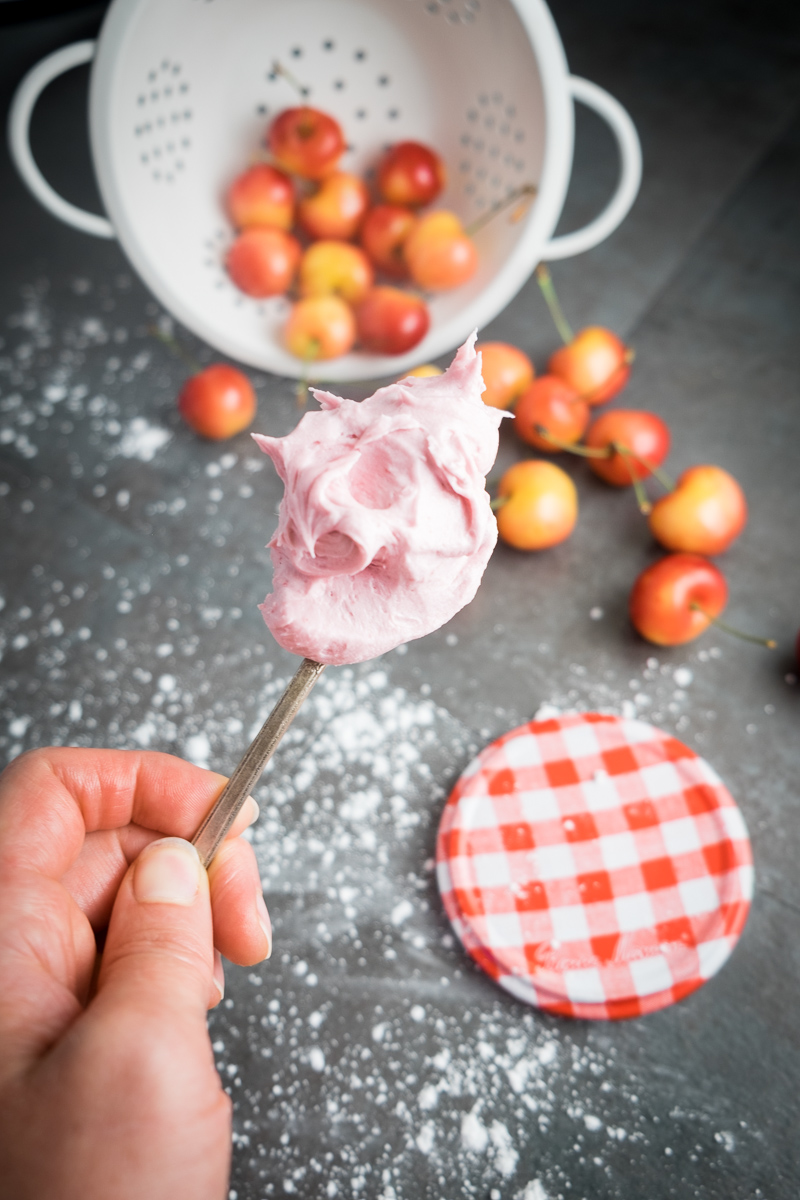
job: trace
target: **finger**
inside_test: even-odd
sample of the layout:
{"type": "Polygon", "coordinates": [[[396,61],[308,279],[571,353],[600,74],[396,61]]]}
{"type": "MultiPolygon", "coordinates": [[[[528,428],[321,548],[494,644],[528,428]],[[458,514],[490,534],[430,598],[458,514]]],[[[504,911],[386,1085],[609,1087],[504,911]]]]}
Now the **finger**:
{"type": "Polygon", "coordinates": [[[78,1016],[87,997],[96,955],[95,939],[88,923],[74,902],[57,882],[45,879],[17,864],[4,870],[0,890],[0,1082],[8,1072],[16,1074],[53,1044],[78,1016]]]}
{"type": "Polygon", "coordinates": [[[154,752],[50,748],[19,756],[0,777],[0,871],[6,856],[23,857],[28,865],[51,878],[61,878],[78,856],[87,832],[122,828],[132,824],[163,834],[191,839],[225,783],[225,778],[172,756],[154,752]]]}
{"type": "Polygon", "coordinates": [[[164,1019],[205,1023],[206,1008],[219,993],[215,986],[211,911],[208,880],[193,846],[180,838],[163,838],[147,846],[124,877],[113,907],[94,1004],[127,1009],[135,1026],[137,1020],[144,1022],[160,1011],[164,1019]]]}
{"type": "Polygon", "coordinates": [[[214,989],[212,997],[209,1003],[209,1008],[214,1008],[221,1002],[224,997],[225,989],[225,983],[224,968],[221,955],[218,949],[214,949],[213,978],[214,989]]]}
{"type": "MultiPolygon", "coordinates": [[[[214,978],[211,911],[207,876],[192,845],[183,839],[165,838],[149,844],[126,873],[114,904],[94,999],[41,1066],[39,1095],[52,1095],[54,1073],[59,1080],[79,1159],[90,1145],[87,1195],[107,1197],[167,1195],[219,1197],[226,1195],[230,1142],[230,1104],[216,1071],[207,1029],[207,1010],[221,995],[214,978]],[[131,1179],[149,1177],[154,1187],[134,1187],[131,1179]],[[103,1154],[103,1147],[111,1138],[111,1153],[103,1154]]],[[[71,1195],[85,1194],[81,1189],[59,1180],[71,1195]]],[[[67,1194],[57,1188],[46,1196],[67,1194]]]]}
{"type": "MultiPolygon", "coordinates": [[[[87,834],[77,859],[62,876],[62,883],[88,918],[95,930],[104,929],[108,923],[114,899],[120,884],[129,866],[149,843],[159,838],[163,834],[131,824],[120,830],[98,830],[87,834]]],[[[259,817],[258,804],[250,797],[245,803],[227,836],[228,840],[237,837],[259,817]]]]}
{"type": "Polygon", "coordinates": [[[239,837],[252,825],[257,821],[260,815],[260,809],[253,797],[248,797],[226,836],[226,841],[239,837]]]}
{"type": "Polygon", "coordinates": [[[264,900],[258,868],[252,846],[240,838],[224,842],[208,869],[214,927],[214,944],[227,959],[241,965],[250,965],[268,958],[272,949],[272,933],[270,920],[264,900]]]}

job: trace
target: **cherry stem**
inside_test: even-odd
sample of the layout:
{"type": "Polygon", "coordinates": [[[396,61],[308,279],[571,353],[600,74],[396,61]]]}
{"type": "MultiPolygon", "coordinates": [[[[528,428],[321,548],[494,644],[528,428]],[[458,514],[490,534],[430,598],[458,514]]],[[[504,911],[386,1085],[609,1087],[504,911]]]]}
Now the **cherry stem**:
{"type": "Polygon", "coordinates": [[[202,369],[199,363],[184,348],[172,334],[168,333],[156,324],[148,326],[148,333],[159,340],[195,374],[200,373],[202,369]]]}
{"type": "MultiPolygon", "coordinates": [[[[523,199],[531,199],[537,195],[538,189],[535,184],[528,183],[521,185],[510,192],[503,198],[495,203],[484,213],[464,229],[466,236],[471,237],[488,224],[500,213],[512,204],[523,199]]],[[[519,221],[527,205],[512,214],[512,221],[519,221]]]]}
{"type": "Polygon", "coordinates": [[[508,496],[498,496],[491,500],[490,505],[493,512],[497,511],[501,508],[508,502],[509,498],[508,496]]]}
{"type": "Polygon", "coordinates": [[[774,639],[755,636],[743,632],[729,625],[718,618],[711,616],[699,603],[692,601],[689,606],[691,610],[699,612],[706,617],[708,621],[723,631],[742,640],[771,649],[777,649],[777,643],[774,639]]]}
{"type": "Polygon", "coordinates": [[[646,458],[631,451],[629,451],[635,459],[644,465],[656,480],[664,487],[666,491],[670,492],[675,490],[675,484],[671,477],[659,467],[646,458]]]}
{"type": "Polygon", "coordinates": [[[602,448],[592,448],[562,440],[554,436],[543,425],[536,425],[535,430],[538,435],[554,447],[582,457],[604,459],[610,458],[613,452],[610,447],[602,448]]]}
{"type": "Polygon", "coordinates": [[[639,510],[644,515],[648,515],[652,510],[652,505],[647,496],[642,482],[636,473],[632,460],[637,460],[637,456],[621,443],[616,442],[611,444],[614,451],[622,457],[630,476],[639,510]]]}
{"type": "Polygon", "coordinates": [[[588,458],[608,459],[615,453],[627,455],[641,463],[662,485],[668,491],[674,491],[675,485],[671,478],[654,463],[619,443],[613,443],[604,448],[592,448],[564,441],[554,436],[543,425],[536,425],[535,429],[538,435],[553,446],[571,453],[588,458]]]}
{"type": "Polygon", "coordinates": [[[283,66],[278,60],[273,60],[272,70],[275,75],[282,76],[298,93],[303,99],[307,98],[310,93],[310,89],[299,82],[296,77],[283,66]]]}
{"type": "Polygon", "coordinates": [[[541,263],[536,267],[536,275],[539,286],[557,330],[565,345],[573,341],[574,333],[565,317],[556,293],[549,270],[545,264],[541,263]]]}
{"type": "MultiPolygon", "coordinates": [[[[648,459],[621,443],[615,441],[612,445],[613,452],[632,458],[643,465],[652,476],[657,479],[668,492],[674,491],[675,484],[671,477],[659,467],[648,459]]],[[[648,500],[647,512],[649,513],[651,507],[648,500]]],[[[634,479],[634,488],[637,483],[634,479]]],[[[630,464],[628,465],[630,471],[630,464]]]]}

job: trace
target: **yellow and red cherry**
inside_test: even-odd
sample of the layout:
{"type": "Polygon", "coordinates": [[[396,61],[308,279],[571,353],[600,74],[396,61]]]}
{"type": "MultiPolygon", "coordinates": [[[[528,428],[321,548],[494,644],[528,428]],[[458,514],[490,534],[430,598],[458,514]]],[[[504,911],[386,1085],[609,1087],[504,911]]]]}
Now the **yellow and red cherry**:
{"type": "Polygon", "coordinates": [[[358,304],[371,288],[374,280],[374,272],[370,261],[362,250],[348,242],[332,240],[321,240],[314,243],[306,249],[300,262],[298,278],[300,296],[337,295],[350,304],[358,304]]]}
{"type": "Polygon", "coordinates": [[[667,646],[684,644],[698,637],[723,611],[727,603],[728,589],[723,575],[715,565],[700,555],[678,553],[668,555],[644,570],[635,581],[629,600],[629,610],[632,623],[641,636],[654,644],[667,646]]]}
{"type": "Polygon", "coordinates": [[[240,432],[251,424],[256,414],[256,397],[249,379],[240,371],[226,364],[213,364],[191,377],[184,385],[178,397],[178,409],[186,424],[203,437],[214,440],[223,440],[240,432]]]}
{"type": "Polygon", "coordinates": [[[477,251],[470,237],[466,234],[459,218],[453,213],[446,210],[440,210],[421,217],[404,242],[404,254],[411,278],[418,286],[428,291],[446,290],[462,285],[474,275],[478,265],[477,251]]]}
{"type": "Polygon", "coordinates": [[[426,378],[439,376],[443,374],[443,369],[433,364],[422,364],[406,373],[402,378],[414,377],[415,378],[426,378]]]}
{"type": "Polygon", "coordinates": [[[247,229],[238,236],[230,248],[226,258],[226,268],[231,279],[238,288],[250,296],[262,298],[284,293],[292,283],[301,258],[301,247],[296,238],[280,229],[268,227],[256,227],[247,229]]]}
{"type": "Polygon", "coordinates": [[[476,344],[476,349],[481,355],[482,363],[481,370],[485,388],[482,397],[485,404],[504,410],[512,407],[534,377],[534,367],[529,357],[515,346],[501,342],[486,342],[476,344]]]}
{"type": "Polygon", "coordinates": [[[613,332],[601,327],[592,326],[584,329],[551,356],[547,371],[560,377],[576,391],[591,405],[604,403],[620,391],[628,381],[634,354],[613,332]]]}
{"type": "Polygon", "coordinates": [[[394,287],[382,285],[371,289],[356,309],[358,340],[363,349],[383,355],[391,355],[404,353],[412,349],[423,339],[429,328],[430,320],[428,308],[424,300],[410,293],[394,287]]]}
{"type": "Polygon", "coordinates": [[[395,145],[388,150],[378,167],[377,184],[381,198],[388,204],[417,207],[429,204],[437,197],[446,183],[446,171],[443,161],[435,151],[421,143],[406,141],[395,145]]]}
{"type": "Polygon", "coordinates": [[[286,174],[271,165],[261,163],[249,168],[235,179],[228,190],[226,197],[226,207],[233,224],[239,230],[256,226],[271,226],[287,231],[291,229],[294,217],[294,191],[292,183],[286,174]]]}
{"type": "Polygon", "coordinates": [[[625,487],[645,478],[661,465],[669,452],[670,434],[667,425],[656,415],[645,411],[620,409],[604,413],[593,422],[586,435],[585,444],[590,450],[608,450],[608,457],[589,457],[590,469],[606,482],[614,486],[625,487]]]}
{"type": "Polygon", "coordinates": [[[497,499],[493,502],[496,512],[499,536],[508,544],[520,550],[539,550],[548,548],[565,540],[573,530],[578,516],[578,498],[574,483],[563,470],[551,463],[539,460],[528,460],[516,464],[506,471],[499,483],[497,499]]]}
{"type": "Polygon", "coordinates": [[[360,243],[377,269],[392,278],[400,280],[408,278],[408,268],[403,252],[404,243],[419,219],[410,209],[402,206],[381,204],[370,209],[363,221],[360,233],[360,243]]]}
{"type": "Polygon", "coordinates": [[[649,516],[650,529],[657,541],[669,550],[708,555],[715,555],[724,552],[741,532],[747,521],[747,503],[740,485],[729,473],[718,467],[710,465],[699,465],[686,470],[678,479],[674,490],[655,503],[649,516]]]}
{"type": "Polygon", "coordinates": [[[542,450],[553,453],[577,443],[584,433],[589,421],[589,407],[578,393],[557,376],[546,374],[532,381],[519,397],[514,408],[514,430],[524,441],[542,450]]]}
{"type": "Polygon", "coordinates": [[[357,176],[346,172],[336,171],[323,180],[316,192],[300,201],[297,212],[299,225],[311,238],[348,240],[355,237],[369,205],[369,195],[365,182],[357,176]]]}
{"type": "Polygon", "coordinates": [[[322,179],[333,171],[346,146],[341,128],[336,120],[328,114],[312,107],[305,105],[284,110],[272,121],[267,134],[267,145],[279,166],[291,174],[314,180],[322,179]]]}
{"type": "Polygon", "coordinates": [[[301,299],[293,307],[284,330],[284,339],[287,349],[298,358],[307,362],[331,359],[344,355],[353,347],[356,335],[355,317],[349,305],[337,295],[320,295],[301,299]]]}

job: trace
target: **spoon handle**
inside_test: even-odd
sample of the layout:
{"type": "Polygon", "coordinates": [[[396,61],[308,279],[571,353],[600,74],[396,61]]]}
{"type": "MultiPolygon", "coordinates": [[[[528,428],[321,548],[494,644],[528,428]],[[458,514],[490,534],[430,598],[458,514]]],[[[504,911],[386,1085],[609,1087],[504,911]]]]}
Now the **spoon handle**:
{"type": "Polygon", "coordinates": [[[304,701],[324,669],[324,665],[309,659],[304,659],[296,673],[245,753],[192,840],[205,867],[209,865],[280,741],[292,722],[304,701]]]}

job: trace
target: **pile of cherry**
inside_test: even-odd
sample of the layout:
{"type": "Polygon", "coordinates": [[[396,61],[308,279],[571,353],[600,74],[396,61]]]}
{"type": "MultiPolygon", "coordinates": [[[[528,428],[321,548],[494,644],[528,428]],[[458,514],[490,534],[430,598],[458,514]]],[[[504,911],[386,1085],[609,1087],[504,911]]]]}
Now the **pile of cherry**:
{"type": "MultiPolygon", "coordinates": [[[[674,483],[662,468],[670,447],[669,427],[654,412],[618,408],[591,419],[595,409],[619,393],[628,381],[634,354],[612,331],[594,325],[573,335],[562,313],[547,269],[540,265],[536,274],[564,344],[549,358],[547,373],[536,378],[532,361],[521,349],[505,343],[480,343],[486,404],[513,412],[515,431],[522,440],[548,455],[568,450],[586,459],[589,469],[611,486],[632,487],[654,537],[670,553],[644,570],[634,583],[628,604],[633,625],[645,639],[659,645],[677,645],[693,640],[712,624],[774,649],[774,642],[740,633],[719,621],[729,595],[724,575],[708,556],[723,554],[742,531],[748,518],[745,496],[738,482],[723,468],[706,464],[690,467],[674,483]],[[666,493],[653,504],[646,495],[643,480],[656,479],[666,493]]],[[[522,551],[542,550],[564,541],[573,532],[578,516],[577,490],[570,476],[556,464],[539,458],[517,462],[500,479],[493,502],[501,539],[522,551]]],[[[187,424],[204,437],[225,439],[247,427],[256,415],[256,398],[248,378],[235,368],[218,362],[191,376],[180,393],[178,407],[187,424]]],[[[441,373],[438,367],[424,364],[408,374],[421,376],[441,373]]],[[[314,243],[306,254],[328,243],[314,243]]]]}
{"type": "MultiPolygon", "coordinates": [[[[364,179],[337,169],[346,145],[341,127],[330,115],[305,105],[281,111],[269,126],[266,139],[271,161],[256,163],[231,182],[225,208],[238,232],[225,261],[231,280],[249,296],[264,297],[290,293],[295,297],[283,334],[287,349],[306,364],[343,355],[353,347],[388,355],[406,353],[423,339],[430,323],[425,294],[458,286],[474,275],[478,259],[470,234],[448,210],[419,211],[438,197],[447,179],[444,164],[435,151],[417,142],[401,142],[388,149],[375,170],[376,204],[364,179]]],[[[587,459],[589,469],[611,486],[632,487],[654,537],[670,553],[642,572],[633,585],[629,604],[632,623],[644,638],[660,646],[691,642],[712,623],[727,629],[718,618],[728,602],[726,578],[708,556],[722,554],[742,531],[747,519],[747,504],[739,483],[721,467],[705,464],[689,468],[674,484],[662,467],[670,446],[670,433],[663,419],[647,411],[617,409],[592,418],[594,409],[618,394],[628,381],[634,354],[612,331],[594,326],[573,334],[563,315],[547,268],[539,266],[537,277],[564,345],[550,357],[547,373],[535,378],[533,365],[524,351],[504,343],[481,343],[486,404],[513,411],[516,433],[546,455],[568,450],[587,459]],[[646,495],[643,480],[656,479],[666,493],[653,504],[646,495]]],[[[500,480],[494,502],[500,538],[519,550],[542,550],[569,537],[578,519],[578,494],[570,477],[551,461],[532,459],[516,463],[500,480]]],[[[249,379],[230,365],[215,364],[189,378],[180,395],[179,408],[186,422],[204,437],[226,438],[246,428],[255,417],[256,401],[249,379]]],[[[410,374],[435,374],[440,368],[424,365],[410,374]]],[[[771,640],[747,638],[773,647],[771,640]]]]}
{"type": "Polygon", "coordinates": [[[238,233],[226,256],[226,269],[233,283],[250,297],[262,298],[291,293],[297,297],[282,334],[288,351],[307,363],[339,357],[358,345],[362,350],[387,355],[403,354],[418,344],[429,330],[429,312],[424,296],[395,284],[406,283],[429,294],[459,286],[474,274],[478,261],[475,246],[456,215],[448,210],[418,212],[439,196],[447,177],[440,155],[421,143],[407,141],[391,146],[378,163],[375,178],[378,200],[374,205],[368,185],[360,176],[337,169],[346,144],[342,128],[332,116],[305,105],[284,110],[269,125],[265,141],[272,161],[256,163],[235,179],[227,191],[224,206],[238,233]],[[392,282],[376,284],[376,274],[392,282]]]}
{"type": "MultiPolygon", "coordinates": [[[[716,465],[691,466],[674,483],[661,467],[670,449],[670,430],[654,412],[618,408],[593,418],[594,410],[620,392],[629,378],[633,354],[614,333],[601,327],[589,327],[573,335],[563,316],[547,268],[537,268],[539,282],[564,343],[549,359],[547,373],[535,378],[531,360],[518,348],[502,343],[481,343],[486,404],[513,411],[515,431],[522,440],[547,454],[568,450],[585,458],[590,470],[613,487],[632,487],[655,540],[671,552],[643,571],[634,583],[628,604],[633,625],[646,640],[661,645],[678,645],[695,639],[712,623],[735,633],[718,620],[727,602],[728,588],[722,572],[708,557],[724,553],[745,527],[748,509],[742,488],[730,474],[716,465]],[[665,494],[651,504],[642,482],[651,477],[663,486],[665,494]]],[[[519,550],[541,550],[566,540],[574,529],[578,514],[577,490],[571,478],[559,466],[540,458],[517,462],[500,478],[494,503],[500,538],[519,550]]],[[[774,649],[774,641],[738,634],[774,649]]]]}

